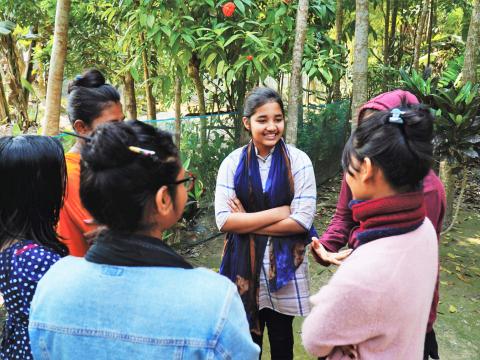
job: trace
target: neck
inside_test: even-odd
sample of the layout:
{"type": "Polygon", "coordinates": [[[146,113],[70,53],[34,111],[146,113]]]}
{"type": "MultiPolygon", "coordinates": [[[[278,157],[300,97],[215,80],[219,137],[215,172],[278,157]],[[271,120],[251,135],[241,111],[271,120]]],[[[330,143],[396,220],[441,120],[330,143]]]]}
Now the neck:
{"type": "Polygon", "coordinates": [[[136,235],[152,237],[156,238],[161,240],[163,236],[163,230],[158,228],[154,229],[150,229],[147,231],[141,231],[134,233],[136,235]]]}
{"type": "Polygon", "coordinates": [[[372,192],[368,198],[363,200],[372,200],[389,197],[391,196],[398,195],[398,191],[397,191],[390,186],[387,182],[383,181],[374,181],[376,182],[372,183],[372,187],[373,191],[372,192]]]}
{"type": "Polygon", "coordinates": [[[261,144],[258,144],[254,139],[253,141],[254,145],[256,148],[258,152],[258,155],[262,156],[260,157],[265,157],[269,154],[273,147],[268,147],[261,144]]]}

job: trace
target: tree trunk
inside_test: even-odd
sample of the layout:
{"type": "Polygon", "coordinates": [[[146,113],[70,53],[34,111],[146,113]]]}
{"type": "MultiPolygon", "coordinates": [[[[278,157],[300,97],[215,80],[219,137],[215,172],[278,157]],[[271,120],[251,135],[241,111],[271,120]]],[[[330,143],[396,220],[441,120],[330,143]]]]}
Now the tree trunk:
{"type": "Polygon", "coordinates": [[[429,0],[423,0],[423,3],[416,34],[414,49],[413,68],[418,71],[420,54],[421,44],[423,40],[425,26],[428,15],[428,6],[429,0]]]}
{"type": "Polygon", "coordinates": [[[177,69],[177,74],[175,80],[175,142],[177,146],[177,147],[180,151],[181,131],[181,110],[182,92],[182,88],[181,77],[178,70],[177,69]]]}
{"type": "Polygon", "coordinates": [[[239,82],[243,85],[238,89],[239,91],[237,92],[236,109],[238,113],[235,120],[235,137],[238,141],[237,145],[240,146],[248,143],[250,139],[250,134],[246,130],[243,124],[242,117],[243,119],[243,112],[244,104],[246,93],[246,85],[244,80],[239,82]]]}
{"type": "Polygon", "coordinates": [[[430,5],[429,24],[427,37],[428,49],[427,54],[428,52],[427,59],[427,68],[430,67],[431,59],[432,42],[433,26],[434,21],[435,1],[431,0],[430,5]]]}
{"type": "Polygon", "coordinates": [[[297,131],[299,120],[303,117],[302,98],[302,59],[304,48],[307,27],[309,0],[299,0],[296,19],[296,23],[295,38],[292,57],[292,70],[290,83],[287,118],[287,123],[286,140],[288,144],[296,145],[297,139],[297,131]]]}
{"type": "Polygon", "coordinates": [[[463,199],[467,183],[468,183],[468,174],[467,169],[465,166],[462,171],[462,176],[461,174],[462,179],[459,196],[458,196],[455,208],[453,211],[453,203],[451,213],[452,214],[450,223],[447,228],[443,231],[441,232],[441,236],[442,235],[450,231],[454,226],[458,218],[458,215],[463,202],[463,199]]]}
{"type": "Polygon", "coordinates": [[[443,159],[440,163],[439,172],[439,176],[444,186],[446,195],[446,210],[444,220],[444,228],[450,226],[452,219],[454,198],[455,192],[455,177],[452,172],[454,165],[446,159],[443,159]]]}
{"type": "Polygon", "coordinates": [[[203,150],[206,143],[207,138],[206,131],[207,125],[206,112],[206,108],[204,92],[204,87],[202,79],[200,75],[200,62],[198,58],[193,53],[189,66],[189,73],[192,78],[194,82],[198,99],[200,120],[200,142],[201,150],[203,150]]]}
{"type": "Polygon", "coordinates": [[[8,69],[10,74],[9,85],[11,91],[8,98],[8,102],[12,104],[18,115],[17,122],[20,127],[25,130],[29,127],[28,109],[28,103],[25,98],[21,80],[22,78],[20,66],[20,60],[16,48],[15,41],[11,33],[7,35],[0,36],[0,40],[1,44],[4,49],[5,55],[7,61],[8,69]]]}
{"type": "Polygon", "coordinates": [[[390,38],[389,43],[389,53],[390,57],[393,52],[396,35],[396,26],[399,7],[399,0],[393,0],[391,23],[390,34],[389,33],[390,38]]]}
{"type": "Polygon", "coordinates": [[[462,83],[471,82],[472,84],[476,83],[476,73],[478,61],[478,48],[480,44],[479,38],[480,36],[480,0],[474,0],[472,14],[468,34],[465,51],[464,60],[464,64],[462,70],[462,83]]]}
{"type": "Polygon", "coordinates": [[[6,122],[10,122],[10,117],[8,105],[6,97],[6,95],[3,84],[2,71],[0,68],[0,123],[6,122]]]}
{"type": "Polygon", "coordinates": [[[385,3],[386,3],[385,7],[384,28],[384,65],[387,66],[389,62],[389,35],[390,15],[390,0],[386,0],[385,3]]]}
{"type": "MultiPolygon", "coordinates": [[[[341,45],[343,30],[343,0],[336,0],[336,15],[335,26],[336,32],[335,41],[337,45],[341,45]]],[[[332,97],[334,101],[339,101],[341,98],[341,92],[340,88],[341,78],[340,76],[333,84],[333,95],[332,97]]]]}
{"type": "Polygon", "coordinates": [[[368,31],[369,25],[368,0],[356,0],[356,14],[355,31],[354,54],[354,58],[352,76],[352,130],[355,128],[358,122],[358,109],[367,101],[368,87],[368,31]]]}
{"type": "Polygon", "coordinates": [[[126,114],[127,119],[132,120],[137,120],[137,108],[135,92],[135,85],[134,80],[130,72],[128,70],[123,78],[124,88],[124,103],[126,114]]]}
{"type": "Polygon", "coordinates": [[[46,93],[46,83],[45,79],[46,79],[45,75],[46,75],[45,71],[44,66],[41,61],[38,63],[37,82],[38,86],[37,89],[37,93],[43,104],[45,105],[46,93]]]}
{"type": "Polygon", "coordinates": [[[64,70],[64,66],[67,49],[68,33],[68,21],[70,6],[70,0],[58,0],[56,10],[54,37],[47,87],[47,91],[45,117],[43,123],[43,135],[54,135],[58,134],[59,128],[60,113],[62,89],[64,70]]]}
{"type": "MultiPolygon", "coordinates": [[[[27,56],[26,67],[24,77],[28,83],[32,84],[33,82],[33,55],[36,44],[36,40],[32,40],[30,43],[28,50],[27,56]]],[[[28,89],[24,88],[24,96],[26,100],[26,101],[28,105],[29,97],[30,93],[28,89]]],[[[36,34],[38,30],[37,31],[37,26],[33,26],[29,28],[32,34],[36,34]]]]}
{"type": "MultiPolygon", "coordinates": [[[[156,120],[156,111],[155,100],[153,96],[152,89],[152,85],[150,79],[150,74],[148,66],[149,60],[148,62],[149,56],[147,49],[143,49],[142,54],[143,65],[144,75],[145,93],[147,104],[147,118],[150,120],[156,120]]],[[[141,37],[141,43],[144,44],[145,42],[144,35],[142,32],[141,37]]]]}

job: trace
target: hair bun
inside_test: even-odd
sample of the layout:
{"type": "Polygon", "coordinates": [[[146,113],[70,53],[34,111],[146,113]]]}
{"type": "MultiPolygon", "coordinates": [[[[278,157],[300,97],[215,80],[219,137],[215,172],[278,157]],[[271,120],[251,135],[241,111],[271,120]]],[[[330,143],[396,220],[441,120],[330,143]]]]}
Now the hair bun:
{"type": "Polygon", "coordinates": [[[90,69],[85,72],[81,75],[77,75],[77,77],[69,83],[68,88],[68,94],[75,89],[75,87],[97,88],[105,84],[105,78],[99,70],[95,69],[90,69]]]}

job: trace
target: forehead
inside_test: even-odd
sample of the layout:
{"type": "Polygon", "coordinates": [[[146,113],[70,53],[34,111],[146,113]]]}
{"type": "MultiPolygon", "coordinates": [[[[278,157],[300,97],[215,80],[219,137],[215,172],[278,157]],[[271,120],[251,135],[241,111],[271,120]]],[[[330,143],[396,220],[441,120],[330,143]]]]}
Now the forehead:
{"type": "Polygon", "coordinates": [[[122,121],[124,118],[122,107],[120,102],[111,102],[105,106],[100,114],[94,121],[98,122],[111,121],[122,121]]]}
{"type": "Polygon", "coordinates": [[[280,105],[276,102],[268,102],[258,107],[255,111],[254,115],[257,116],[279,115],[283,115],[280,105]]]}

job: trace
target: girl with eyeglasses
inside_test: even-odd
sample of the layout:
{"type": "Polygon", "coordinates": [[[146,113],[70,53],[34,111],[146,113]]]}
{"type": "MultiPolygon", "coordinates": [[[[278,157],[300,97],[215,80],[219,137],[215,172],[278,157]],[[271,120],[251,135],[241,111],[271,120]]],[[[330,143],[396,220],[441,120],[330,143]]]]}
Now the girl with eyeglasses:
{"type": "Polygon", "coordinates": [[[188,187],[193,186],[193,177],[185,173],[170,134],[138,121],[107,123],[98,127],[82,149],[80,193],[84,206],[98,223],[106,227],[86,254],[85,258],[69,257],[57,263],[40,283],[32,305],[30,327],[33,354],[40,358],[46,353],[56,359],[85,359],[89,358],[136,359],[146,358],[183,359],[253,359],[258,357],[259,350],[250,337],[245,313],[235,287],[227,279],[207,269],[195,269],[162,240],[162,234],[181,218],[187,199],[188,187]]]}

